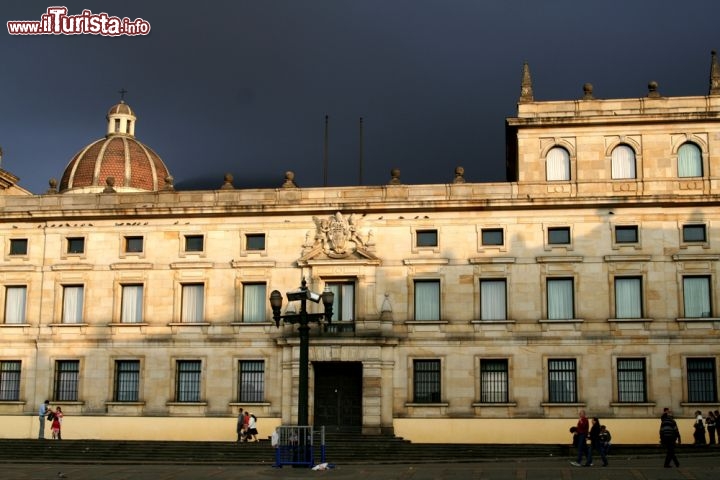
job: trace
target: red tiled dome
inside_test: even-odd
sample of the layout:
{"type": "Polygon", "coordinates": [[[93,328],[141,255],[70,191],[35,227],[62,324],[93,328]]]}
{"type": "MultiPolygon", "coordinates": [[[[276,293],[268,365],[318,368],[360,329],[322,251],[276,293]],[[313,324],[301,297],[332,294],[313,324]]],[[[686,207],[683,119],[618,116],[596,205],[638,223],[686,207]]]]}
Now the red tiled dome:
{"type": "Polygon", "coordinates": [[[172,188],[169,171],[159,156],[153,150],[134,138],[135,114],[128,105],[122,101],[109,109],[107,117],[108,128],[106,137],[95,141],[78,152],[67,165],[61,179],[59,190],[63,193],[101,193],[109,184],[117,192],[154,191],[172,188]]]}
{"type": "Polygon", "coordinates": [[[86,187],[98,187],[87,191],[101,192],[105,187],[108,177],[113,177],[116,191],[131,191],[135,190],[154,191],[164,189],[169,172],[159,156],[151,149],[132,137],[121,135],[111,135],[105,138],[95,141],[76,154],[67,166],[62,177],[59,188],[61,192],[86,187]]]}

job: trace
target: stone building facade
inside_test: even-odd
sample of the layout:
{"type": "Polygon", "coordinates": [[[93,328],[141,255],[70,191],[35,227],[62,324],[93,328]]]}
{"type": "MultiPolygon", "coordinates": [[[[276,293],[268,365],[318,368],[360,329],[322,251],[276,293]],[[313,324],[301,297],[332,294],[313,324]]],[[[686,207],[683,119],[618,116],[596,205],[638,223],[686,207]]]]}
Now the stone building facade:
{"type": "Polygon", "coordinates": [[[63,407],[67,419],[66,438],[234,439],[234,417],[241,406],[256,414],[264,431],[297,421],[299,339],[295,327],[274,323],[268,299],[271,290],[292,291],[305,279],[312,292],[335,292],[333,323],[312,328],[310,335],[309,421],[332,430],[399,434],[414,441],[563,441],[580,408],[614,426],[614,438],[628,443],[655,442],[657,412],[667,405],[681,418],[719,407],[717,370],[720,320],[720,68],[713,52],[709,92],[706,96],[664,97],[653,82],[646,98],[597,100],[588,84],[581,100],[535,101],[529,69],[525,65],[517,116],[507,119],[508,182],[467,183],[460,167],[445,185],[404,185],[397,170],[387,186],[296,188],[291,171],[277,189],[235,189],[230,175],[218,190],[177,191],[162,159],[135,138],[135,113],[122,102],[109,111],[107,136],[83,149],[68,165],[60,183],[42,195],[27,195],[10,173],[3,173],[13,194],[0,195],[0,299],[0,415],[4,437],[36,436],[36,408],[46,398],[63,407]],[[559,432],[540,439],[516,436],[519,427],[559,432]]]}

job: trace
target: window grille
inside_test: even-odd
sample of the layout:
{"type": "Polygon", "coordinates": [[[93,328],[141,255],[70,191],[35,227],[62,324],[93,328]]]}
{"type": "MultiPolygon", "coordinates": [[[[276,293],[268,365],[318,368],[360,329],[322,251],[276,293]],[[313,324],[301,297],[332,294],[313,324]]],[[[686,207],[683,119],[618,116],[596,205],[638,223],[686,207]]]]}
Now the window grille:
{"type": "Polygon", "coordinates": [[[508,403],[508,361],[505,359],[492,360],[481,360],[481,377],[480,381],[481,391],[481,403],[508,403]]]}
{"type": "Polygon", "coordinates": [[[549,403],[577,403],[577,386],[576,381],[577,377],[576,368],[576,359],[549,359],[548,364],[549,398],[549,403]]]}
{"type": "Polygon", "coordinates": [[[18,401],[20,393],[20,385],[21,361],[10,360],[12,361],[0,361],[0,401],[18,401]]]}
{"type": "Polygon", "coordinates": [[[687,358],[687,374],[688,402],[693,403],[717,403],[718,399],[717,394],[717,390],[716,363],[714,358],[687,358]]]}
{"type": "Polygon", "coordinates": [[[264,401],[264,361],[260,360],[254,360],[252,361],[244,360],[239,361],[238,398],[239,402],[260,402],[264,401]]]}
{"type": "Polygon", "coordinates": [[[122,402],[137,402],[139,398],[140,362],[137,360],[116,360],[115,383],[115,401],[122,402]]]}
{"type": "Polygon", "coordinates": [[[78,401],[78,396],[79,366],[79,361],[75,360],[60,360],[56,362],[55,378],[54,401],[78,401]]]}
{"type": "Polygon", "coordinates": [[[628,402],[643,403],[647,401],[646,384],[646,376],[645,359],[617,359],[618,402],[628,402]]]}
{"type": "Polygon", "coordinates": [[[201,361],[197,360],[182,360],[177,362],[176,397],[176,402],[200,402],[201,369],[201,361]]]}
{"type": "Polygon", "coordinates": [[[441,389],[440,391],[440,360],[414,360],[414,376],[413,380],[414,388],[414,403],[435,403],[440,402],[441,389]]]}

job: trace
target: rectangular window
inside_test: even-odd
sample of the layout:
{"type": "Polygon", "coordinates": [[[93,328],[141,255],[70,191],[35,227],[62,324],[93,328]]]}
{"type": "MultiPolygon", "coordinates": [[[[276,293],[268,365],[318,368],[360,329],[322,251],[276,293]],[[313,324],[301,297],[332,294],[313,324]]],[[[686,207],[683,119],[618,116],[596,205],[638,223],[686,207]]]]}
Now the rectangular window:
{"type": "Polygon", "coordinates": [[[67,285],[63,287],[63,300],[62,323],[71,324],[77,324],[82,323],[83,319],[84,287],[79,285],[67,285]]]}
{"type": "Polygon", "coordinates": [[[503,229],[499,228],[490,228],[486,229],[482,229],[481,234],[481,240],[483,246],[501,246],[504,244],[504,240],[503,229]]]}
{"type": "Polygon", "coordinates": [[[577,403],[577,386],[576,359],[548,359],[548,383],[549,403],[577,403]]]}
{"type": "Polygon", "coordinates": [[[618,402],[643,403],[647,401],[646,386],[646,370],[645,359],[633,359],[623,358],[617,360],[618,402]]]}
{"type": "Polygon", "coordinates": [[[635,277],[615,277],[615,296],[616,318],[642,318],[643,314],[642,307],[642,285],[641,278],[635,277]]]}
{"type": "Polygon", "coordinates": [[[683,242],[690,243],[699,243],[706,242],[706,226],[702,224],[695,224],[693,225],[683,225],[682,230],[683,242]]]}
{"type": "Polygon", "coordinates": [[[200,393],[202,365],[200,360],[178,360],[177,365],[176,392],[176,402],[200,402],[201,397],[200,393]]]}
{"type": "Polygon", "coordinates": [[[139,398],[140,372],[140,360],[117,360],[115,363],[115,376],[114,401],[121,402],[137,402],[139,398]]]}
{"type": "Polygon", "coordinates": [[[125,253],[143,253],[144,240],[142,236],[127,236],[124,238],[125,248],[125,253]]]}
{"type": "Polygon", "coordinates": [[[688,276],[683,278],[684,318],[706,318],[711,317],[710,284],[710,277],[704,276],[688,276]]]}
{"type": "Polygon", "coordinates": [[[416,247],[433,247],[438,246],[438,237],[437,230],[417,230],[416,233],[416,247]]]}
{"type": "Polygon", "coordinates": [[[204,319],[204,284],[184,284],[182,287],[182,301],[181,322],[186,323],[202,323],[204,319]]]}
{"type": "Polygon", "coordinates": [[[78,401],[79,364],[79,360],[57,360],[55,366],[54,401],[78,401]]]}
{"type": "Polygon", "coordinates": [[[506,308],[507,304],[506,289],[506,279],[480,279],[481,320],[507,320],[506,308]]]}
{"type": "Polygon", "coordinates": [[[717,394],[716,362],[714,358],[687,358],[687,376],[688,398],[688,403],[717,403],[718,399],[717,394]]]}
{"type": "Polygon", "coordinates": [[[561,278],[549,278],[547,281],[547,299],[548,319],[574,319],[574,302],[573,279],[561,278]]]}
{"type": "Polygon", "coordinates": [[[238,401],[243,403],[248,402],[264,402],[264,361],[260,360],[255,360],[251,361],[245,360],[240,360],[238,366],[239,377],[238,380],[238,401]]]}
{"type": "Polygon", "coordinates": [[[549,227],[548,230],[548,244],[555,245],[566,245],[570,244],[570,227],[549,227]]]}
{"type": "Polygon", "coordinates": [[[334,293],[333,312],[332,321],[353,321],[354,317],[355,305],[354,301],[355,293],[355,286],[353,282],[334,282],[325,284],[329,290],[334,293]]]}
{"type": "Polygon", "coordinates": [[[14,360],[0,361],[0,401],[19,401],[20,397],[20,384],[21,362],[14,360]]]}
{"type": "Polygon", "coordinates": [[[122,285],[121,316],[121,323],[143,323],[143,285],[122,285]]]}
{"type": "Polygon", "coordinates": [[[27,286],[6,286],[5,311],[5,324],[26,324],[26,306],[27,286]]]}
{"type": "Polygon", "coordinates": [[[414,403],[436,403],[441,401],[441,395],[440,360],[414,360],[413,367],[414,403]]]}
{"type": "Polygon", "coordinates": [[[185,252],[202,252],[204,249],[204,235],[185,235],[185,252]]]}
{"type": "Polygon", "coordinates": [[[481,403],[508,403],[508,359],[482,359],[480,362],[481,376],[480,381],[481,397],[480,399],[481,403]]]}
{"type": "Polygon", "coordinates": [[[248,323],[260,323],[266,321],[266,306],[267,302],[266,287],[266,283],[249,283],[243,285],[243,322],[248,323]]]}
{"type": "Polygon", "coordinates": [[[246,234],[246,250],[253,251],[258,251],[265,250],[265,234],[246,234]]]}
{"type": "Polygon", "coordinates": [[[28,247],[28,239],[10,239],[10,250],[9,255],[27,255],[28,247]]]}
{"type": "Polygon", "coordinates": [[[615,226],[615,243],[638,243],[638,226],[615,226]]]}
{"type": "Polygon", "coordinates": [[[85,243],[85,239],[82,237],[71,237],[67,239],[67,254],[83,254],[85,249],[84,247],[85,243]]]}
{"type": "Polygon", "coordinates": [[[414,295],[415,305],[415,321],[436,321],[440,320],[440,282],[436,280],[417,280],[414,285],[415,289],[414,295]]]}

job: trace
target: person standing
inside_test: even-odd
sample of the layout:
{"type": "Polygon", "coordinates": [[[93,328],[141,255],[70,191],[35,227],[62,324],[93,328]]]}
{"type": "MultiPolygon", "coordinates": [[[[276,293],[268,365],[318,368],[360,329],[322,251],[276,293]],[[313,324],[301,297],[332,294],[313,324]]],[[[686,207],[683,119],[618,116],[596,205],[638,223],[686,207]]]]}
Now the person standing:
{"type": "Polygon", "coordinates": [[[57,440],[61,440],[61,429],[63,417],[62,409],[58,406],[53,414],[51,427],[52,433],[52,438],[57,440]]]}
{"type": "Polygon", "coordinates": [[[241,442],[244,432],[243,428],[244,418],[243,408],[239,408],[239,411],[237,419],[236,428],[237,438],[237,442],[241,442]]]}
{"type": "Polygon", "coordinates": [[[585,410],[579,410],[579,419],[576,428],[576,432],[575,432],[577,444],[577,462],[571,462],[572,465],[576,466],[584,466],[588,467],[592,466],[592,453],[590,448],[588,448],[587,441],[589,430],[589,422],[586,416],[585,410]],[[583,465],[582,460],[584,454],[586,458],[586,463],[583,465]]]}
{"type": "Polygon", "coordinates": [[[664,462],[664,468],[671,468],[670,462],[672,461],[676,467],[679,467],[679,462],[675,454],[675,443],[681,443],[680,433],[676,422],[673,417],[671,409],[665,407],[661,420],[659,432],[661,445],[666,449],[666,454],[664,462]]]}
{"type": "Polygon", "coordinates": [[[694,445],[706,445],[705,432],[705,428],[704,419],[700,410],[695,412],[694,434],[694,445]]]}
{"type": "Polygon", "coordinates": [[[590,454],[589,457],[592,458],[593,450],[599,453],[601,452],[601,448],[599,436],[601,429],[601,425],[598,417],[593,417],[591,421],[591,427],[589,432],[590,444],[589,450],[590,454]]]}
{"type": "Polygon", "coordinates": [[[243,424],[242,429],[243,433],[242,437],[244,442],[248,442],[248,434],[250,419],[250,415],[248,411],[245,411],[243,417],[243,424]]]}
{"type": "Polygon", "coordinates": [[[608,465],[607,455],[608,456],[612,438],[610,433],[607,429],[605,425],[600,425],[600,431],[598,435],[600,451],[601,458],[603,463],[603,467],[608,465]]]}
{"type": "Polygon", "coordinates": [[[38,439],[45,439],[45,432],[44,434],[45,427],[45,423],[46,419],[49,409],[49,400],[46,400],[40,405],[38,413],[39,423],[39,428],[38,439]]]}
{"type": "Polygon", "coordinates": [[[716,424],[717,420],[714,413],[712,411],[708,411],[708,414],[705,420],[707,428],[709,440],[709,444],[712,445],[716,444],[716,424]]]}
{"type": "Polygon", "coordinates": [[[257,441],[257,436],[258,432],[257,427],[257,419],[254,414],[250,414],[250,416],[247,433],[247,437],[249,437],[248,441],[255,442],[257,441]]]}

